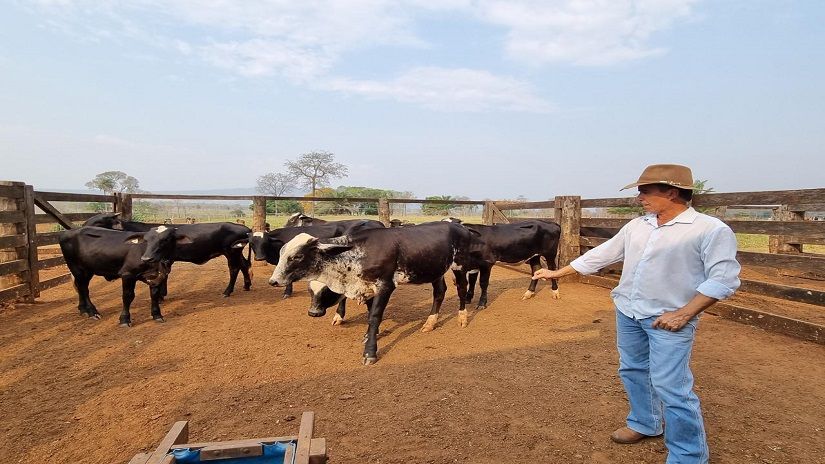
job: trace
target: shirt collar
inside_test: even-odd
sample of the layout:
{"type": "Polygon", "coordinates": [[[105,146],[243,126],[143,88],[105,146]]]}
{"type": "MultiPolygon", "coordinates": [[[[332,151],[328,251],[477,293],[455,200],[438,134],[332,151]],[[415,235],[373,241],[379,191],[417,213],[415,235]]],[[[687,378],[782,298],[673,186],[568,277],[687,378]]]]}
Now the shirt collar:
{"type": "MultiPolygon", "coordinates": [[[[698,216],[698,212],[692,207],[688,207],[689,208],[678,215],[670,221],[662,225],[663,226],[669,225],[677,223],[683,223],[688,224],[693,223],[698,216]]],[[[643,220],[649,224],[655,227],[659,227],[655,213],[644,215],[643,220]]]]}

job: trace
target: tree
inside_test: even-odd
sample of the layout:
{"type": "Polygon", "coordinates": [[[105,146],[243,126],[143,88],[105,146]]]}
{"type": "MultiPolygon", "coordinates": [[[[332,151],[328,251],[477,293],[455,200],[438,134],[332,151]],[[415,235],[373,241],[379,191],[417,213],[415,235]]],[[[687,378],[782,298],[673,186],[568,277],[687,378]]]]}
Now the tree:
{"type": "MultiPolygon", "coordinates": [[[[423,214],[428,215],[449,215],[449,211],[457,205],[449,203],[427,203],[422,206],[421,210],[423,214]]],[[[429,196],[424,199],[431,200],[456,200],[448,195],[443,195],[441,196],[429,196]]]]}
{"type": "Polygon", "coordinates": [[[328,186],[331,179],[347,177],[348,173],[348,169],[345,165],[334,162],[334,154],[326,151],[314,151],[300,155],[296,161],[287,161],[285,164],[290,175],[294,176],[304,187],[309,188],[311,196],[316,196],[317,188],[319,187],[328,186]]]}
{"type": "MultiPolygon", "coordinates": [[[[294,189],[296,184],[296,180],[295,176],[287,173],[268,173],[257,178],[257,192],[264,194],[279,197],[294,189]]],[[[287,204],[288,200],[278,200],[274,201],[270,200],[267,203],[267,210],[271,202],[274,209],[273,213],[278,214],[279,209],[285,210],[293,205],[291,203],[287,204]],[[283,204],[284,208],[279,208],[283,204]]]]}
{"type": "Polygon", "coordinates": [[[91,190],[100,190],[105,194],[121,193],[125,192],[130,193],[135,193],[140,192],[139,185],[139,180],[120,171],[107,171],[102,173],[97,174],[95,178],[84,185],[91,190]]]}

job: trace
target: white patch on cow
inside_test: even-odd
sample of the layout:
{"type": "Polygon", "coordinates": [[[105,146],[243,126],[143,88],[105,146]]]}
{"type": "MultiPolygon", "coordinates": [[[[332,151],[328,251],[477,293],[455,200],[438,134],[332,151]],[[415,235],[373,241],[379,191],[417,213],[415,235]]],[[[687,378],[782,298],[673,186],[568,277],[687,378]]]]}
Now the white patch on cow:
{"type": "Polygon", "coordinates": [[[460,271],[462,270],[462,266],[457,264],[454,262],[450,264],[450,269],[454,271],[460,271]]]}
{"type": "Polygon", "coordinates": [[[400,284],[404,284],[409,283],[412,278],[410,274],[403,270],[396,270],[393,276],[393,283],[397,286],[400,284]]]}
{"type": "Polygon", "coordinates": [[[256,237],[262,238],[264,235],[264,233],[262,232],[255,232],[254,231],[253,236],[256,237]]]}
{"type": "Polygon", "coordinates": [[[313,280],[309,282],[309,286],[311,290],[314,294],[317,294],[325,288],[326,286],[324,283],[316,281],[317,280],[313,280]]]}
{"type": "Polygon", "coordinates": [[[129,241],[129,242],[134,244],[138,244],[140,239],[136,238],[129,241]]]}
{"type": "Polygon", "coordinates": [[[474,270],[468,271],[468,274],[475,274],[479,273],[479,270],[475,269],[477,270],[474,270]]]}
{"type": "Polygon", "coordinates": [[[301,213],[295,213],[291,215],[290,218],[295,218],[301,215],[301,213]]]}
{"type": "Polygon", "coordinates": [[[245,242],[240,242],[233,245],[232,244],[232,248],[244,248],[246,244],[245,242]]]}
{"type": "Polygon", "coordinates": [[[285,244],[280,251],[280,256],[282,259],[295,254],[302,248],[307,245],[310,241],[317,238],[305,233],[300,233],[291,240],[285,244]]]}
{"type": "Polygon", "coordinates": [[[364,251],[359,248],[353,248],[324,263],[320,273],[312,278],[325,284],[333,291],[344,295],[348,298],[363,302],[368,299],[374,297],[378,289],[376,282],[371,282],[363,279],[362,261],[364,257],[364,251]]]}
{"type": "Polygon", "coordinates": [[[438,318],[438,314],[431,314],[427,319],[424,325],[422,326],[421,331],[422,332],[426,333],[432,331],[435,327],[438,318]]]}
{"type": "Polygon", "coordinates": [[[162,233],[167,230],[167,227],[162,225],[156,228],[156,230],[159,234],[162,233]]]}

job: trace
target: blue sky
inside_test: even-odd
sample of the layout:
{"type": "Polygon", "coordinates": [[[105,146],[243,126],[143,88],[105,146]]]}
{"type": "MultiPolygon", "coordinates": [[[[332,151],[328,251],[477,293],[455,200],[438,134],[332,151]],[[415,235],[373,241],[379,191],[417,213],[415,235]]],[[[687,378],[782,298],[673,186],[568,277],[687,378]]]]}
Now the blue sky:
{"type": "Polygon", "coordinates": [[[692,166],[695,176],[721,192],[825,187],[825,2],[785,0],[592,0],[408,0],[268,1],[144,0],[140,1],[12,0],[0,12],[0,179],[24,181],[42,190],[79,189],[99,172],[118,169],[136,177],[147,191],[192,190],[252,187],[260,174],[284,171],[283,163],[311,150],[328,150],[350,169],[349,177],[332,183],[411,191],[418,195],[461,195],[476,199],[547,198],[577,194],[587,198],[629,195],[617,189],[635,179],[647,163],[678,163],[692,166]]]}

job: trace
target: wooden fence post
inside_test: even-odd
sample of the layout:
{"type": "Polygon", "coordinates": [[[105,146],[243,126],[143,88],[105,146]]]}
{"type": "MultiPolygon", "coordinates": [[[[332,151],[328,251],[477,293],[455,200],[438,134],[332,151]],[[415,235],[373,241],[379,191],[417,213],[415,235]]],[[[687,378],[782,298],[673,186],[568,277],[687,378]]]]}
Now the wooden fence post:
{"type": "MultiPolygon", "coordinates": [[[[802,244],[788,242],[789,237],[780,235],[771,235],[769,238],[769,253],[798,254],[803,253],[802,244]]],[[[773,209],[773,221],[789,221],[804,220],[804,212],[798,212],[789,210],[787,205],[783,205],[773,209]]]]}
{"type": "Polygon", "coordinates": [[[40,284],[39,275],[37,237],[35,218],[34,189],[32,185],[25,185],[24,190],[23,204],[26,217],[26,232],[28,252],[27,256],[29,268],[29,284],[31,293],[27,300],[33,304],[35,298],[40,296],[39,288],[40,284]]]}
{"type": "Polygon", "coordinates": [[[120,216],[122,220],[127,221],[132,221],[132,195],[127,193],[122,193],[120,199],[120,206],[118,210],[121,214],[120,216]]]}
{"type": "Polygon", "coordinates": [[[561,235],[559,247],[558,266],[561,268],[567,265],[572,261],[580,256],[580,239],[581,201],[581,196],[555,196],[555,216],[556,222],[561,226],[561,235]]]}
{"type": "Polygon", "coordinates": [[[253,223],[252,228],[253,232],[261,232],[265,230],[266,216],[266,197],[260,196],[253,196],[253,223]]]}
{"type": "MultiPolygon", "coordinates": [[[[21,269],[21,271],[0,276],[0,289],[5,289],[17,286],[26,283],[25,278],[31,273],[21,269]]],[[[0,264],[21,260],[29,261],[24,246],[17,246],[7,251],[0,251],[0,264]]],[[[23,199],[16,195],[17,198],[7,197],[0,196],[0,212],[8,211],[9,212],[24,211],[23,199]]],[[[25,234],[25,228],[26,222],[9,222],[7,223],[0,223],[0,236],[15,235],[25,234]]],[[[16,188],[15,190],[25,188],[25,184],[21,182],[0,181],[0,186],[16,188]]]]}
{"type": "Polygon", "coordinates": [[[385,227],[390,227],[390,212],[389,203],[386,198],[380,198],[378,203],[378,207],[379,221],[383,223],[385,227]]]}
{"type": "Polygon", "coordinates": [[[492,216],[492,202],[485,200],[482,213],[482,223],[485,225],[493,225],[492,216]]]}

